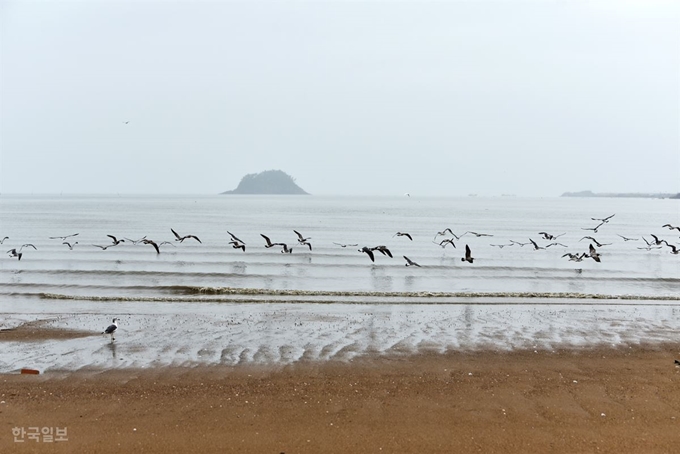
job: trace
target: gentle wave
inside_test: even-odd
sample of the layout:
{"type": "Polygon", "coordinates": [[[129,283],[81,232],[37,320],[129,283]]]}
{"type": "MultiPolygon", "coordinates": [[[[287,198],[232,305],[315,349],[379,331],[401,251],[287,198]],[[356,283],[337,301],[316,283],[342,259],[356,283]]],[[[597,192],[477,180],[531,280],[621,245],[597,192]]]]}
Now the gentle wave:
{"type": "MultiPolygon", "coordinates": [[[[111,296],[97,296],[73,295],[50,293],[39,293],[40,298],[51,299],[102,301],[166,301],[235,302],[233,298],[223,298],[193,297],[190,295],[256,296],[289,297],[303,297],[367,298],[388,298],[423,299],[434,300],[448,298],[461,298],[492,299],[496,298],[509,299],[559,299],[582,300],[621,300],[680,301],[680,295],[635,295],[629,294],[623,295],[559,292],[370,292],[336,291],[284,290],[278,290],[247,288],[217,287],[187,287],[179,287],[189,296],[179,297],[171,297],[111,296]]],[[[276,300],[282,302],[302,302],[287,298],[283,300],[276,300]]],[[[334,302],[330,300],[320,300],[312,302],[334,302]]],[[[257,302],[249,298],[247,302],[257,302]]],[[[311,300],[302,300],[303,303],[311,300]]]]}

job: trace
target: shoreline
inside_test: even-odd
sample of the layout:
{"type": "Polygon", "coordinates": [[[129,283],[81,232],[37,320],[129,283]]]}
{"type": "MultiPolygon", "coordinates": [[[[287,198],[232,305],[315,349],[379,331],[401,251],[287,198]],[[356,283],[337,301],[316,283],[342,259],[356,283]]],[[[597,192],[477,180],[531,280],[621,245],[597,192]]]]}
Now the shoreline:
{"type": "Polygon", "coordinates": [[[20,446],[13,441],[11,428],[32,426],[68,428],[68,441],[51,444],[50,452],[317,452],[507,452],[511,453],[578,452],[673,452],[680,441],[680,369],[673,361],[680,358],[680,342],[611,348],[591,347],[570,349],[425,353],[409,355],[368,355],[345,361],[308,361],[282,365],[261,365],[168,367],[137,369],[54,371],[39,375],[2,374],[0,396],[0,452],[44,452],[43,444],[27,440],[20,446]]]}
{"type": "Polygon", "coordinates": [[[0,373],[25,368],[40,370],[78,370],[83,368],[124,369],[175,366],[221,365],[225,366],[284,365],[313,361],[346,361],[362,357],[412,355],[432,353],[539,350],[548,351],[589,347],[621,347],[672,343],[677,341],[680,330],[680,319],[676,305],[551,305],[499,305],[495,304],[423,305],[275,303],[267,305],[255,304],[176,303],[170,304],[134,303],[113,307],[103,301],[63,306],[35,308],[33,313],[5,312],[0,330],[0,345],[4,349],[0,364],[0,373]],[[114,317],[119,319],[114,341],[102,333],[114,317]]]}

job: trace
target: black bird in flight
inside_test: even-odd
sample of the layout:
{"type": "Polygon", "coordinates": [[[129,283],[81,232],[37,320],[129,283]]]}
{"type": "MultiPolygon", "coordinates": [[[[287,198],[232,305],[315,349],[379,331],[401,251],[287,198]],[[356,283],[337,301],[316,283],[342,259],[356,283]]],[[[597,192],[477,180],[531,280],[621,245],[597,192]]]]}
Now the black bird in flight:
{"type": "Polygon", "coordinates": [[[529,240],[532,245],[533,245],[534,249],[535,250],[544,249],[546,248],[540,247],[539,247],[535,241],[530,238],[529,240]]]}
{"type": "Polygon", "coordinates": [[[569,257],[569,261],[581,262],[584,258],[588,256],[586,253],[578,254],[571,253],[567,253],[562,256],[563,257],[569,257]]]}
{"type": "Polygon", "coordinates": [[[31,247],[36,250],[38,249],[32,244],[23,244],[18,250],[15,248],[8,250],[7,253],[11,255],[8,256],[12,258],[16,257],[19,260],[21,260],[23,254],[22,251],[24,247],[31,247]]]}
{"type": "Polygon", "coordinates": [[[652,249],[659,249],[662,247],[660,246],[655,246],[655,244],[656,243],[647,241],[646,238],[645,239],[643,235],[642,240],[646,243],[646,247],[638,247],[638,249],[643,249],[649,251],[652,249]]]}
{"type": "Polygon", "coordinates": [[[611,243],[600,243],[594,238],[590,236],[585,236],[578,241],[582,241],[584,239],[588,239],[594,242],[597,246],[598,247],[603,247],[609,245],[611,245],[611,243]]]}
{"type": "Polygon", "coordinates": [[[113,243],[112,245],[115,246],[123,242],[125,242],[125,240],[123,239],[118,240],[115,236],[111,235],[105,235],[112,239],[113,243]]]}
{"type": "Polygon", "coordinates": [[[244,253],[246,249],[246,245],[243,243],[237,240],[233,240],[228,243],[232,245],[232,248],[237,249],[242,249],[242,250],[244,253]]]}
{"type": "Polygon", "coordinates": [[[591,220],[601,221],[602,224],[610,222],[608,221],[616,215],[614,214],[613,214],[609,216],[604,218],[591,218],[591,220]]]}
{"type": "Polygon", "coordinates": [[[405,256],[402,257],[406,260],[406,262],[405,266],[415,266],[420,267],[420,265],[412,260],[405,256]]]}
{"type": "Polygon", "coordinates": [[[602,222],[599,224],[594,228],[580,228],[583,230],[591,230],[595,233],[597,233],[599,228],[603,225],[604,225],[605,222],[602,222]]]}
{"type": "Polygon", "coordinates": [[[650,234],[654,239],[654,244],[657,245],[661,245],[664,241],[665,240],[660,240],[656,235],[652,234],[650,234]]]}
{"type": "Polygon", "coordinates": [[[466,261],[470,263],[473,263],[474,259],[471,254],[471,251],[468,245],[466,243],[466,250],[465,255],[462,259],[461,257],[461,261],[466,261]]]}
{"type": "Polygon", "coordinates": [[[550,234],[546,232],[539,232],[539,235],[542,235],[544,240],[553,240],[558,238],[564,235],[565,233],[558,235],[555,236],[550,234]]]}
{"type": "Polygon", "coordinates": [[[411,235],[409,233],[403,232],[398,232],[392,237],[397,236],[405,236],[411,240],[411,241],[413,240],[411,235]]]}
{"type": "MultiPolygon", "coordinates": [[[[144,238],[141,240],[144,244],[148,244],[153,246],[157,253],[158,254],[160,254],[160,249],[158,244],[152,240],[151,240],[144,238]]],[[[167,243],[170,244],[172,243],[167,243]]]]}
{"type": "Polygon", "coordinates": [[[384,255],[386,255],[390,257],[391,258],[393,258],[391,251],[385,246],[384,245],[381,245],[371,248],[372,251],[376,251],[376,250],[380,252],[384,255]]]}
{"type": "MultiPolygon", "coordinates": [[[[246,243],[237,237],[233,234],[231,232],[227,231],[227,232],[231,237],[233,242],[234,241],[240,243],[244,245],[246,244],[246,243]]],[[[231,242],[230,243],[231,245],[231,242]]]]}
{"type": "Polygon", "coordinates": [[[365,246],[361,248],[363,249],[357,250],[360,252],[366,253],[372,262],[375,262],[374,255],[371,249],[365,246]]]}
{"type": "Polygon", "coordinates": [[[598,253],[597,252],[592,244],[590,244],[589,247],[589,257],[594,259],[597,263],[601,262],[600,258],[600,254],[598,253]]]}
{"type": "Polygon", "coordinates": [[[298,237],[298,239],[297,240],[300,245],[304,245],[308,246],[308,247],[311,252],[312,248],[312,244],[307,241],[312,238],[306,238],[296,230],[292,230],[295,232],[298,237]]]}
{"type": "Polygon", "coordinates": [[[448,238],[443,240],[438,244],[443,248],[445,248],[447,244],[451,244],[455,249],[456,247],[456,246],[453,240],[453,239],[448,238]]]}
{"type": "Polygon", "coordinates": [[[459,240],[461,238],[455,234],[450,228],[447,228],[442,231],[438,232],[437,232],[433,240],[434,241],[439,236],[443,236],[448,233],[452,235],[456,240],[459,240]]]}
{"type": "Polygon", "coordinates": [[[183,242],[185,239],[192,238],[196,240],[200,243],[202,243],[200,239],[197,236],[193,235],[180,236],[175,230],[171,228],[171,230],[175,237],[175,241],[183,242]]]}

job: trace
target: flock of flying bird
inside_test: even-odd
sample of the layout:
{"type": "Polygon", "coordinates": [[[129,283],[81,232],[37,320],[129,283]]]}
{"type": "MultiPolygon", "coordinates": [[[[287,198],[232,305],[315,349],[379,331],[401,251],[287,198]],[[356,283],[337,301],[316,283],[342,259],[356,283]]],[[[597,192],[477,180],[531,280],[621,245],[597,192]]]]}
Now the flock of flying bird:
{"type": "MultiPolygon", "coordinates": [[[[503,248],[517,245],[521,247],[529,245],[535,250],[547,249],[555,246],[567,248],[566,244],[555,241],[566,233],[555,235],[543,231],[538,233],[542,239],[551,243],[541,247],[537,242],[530,238],[528,242],[523,242],[512,240],[506,244],[489,244],[493,247],[503,248]]],[[[592,236],[584,236],[578,241],[589,240],[589,246],[587,251],[578,253],[565,253],[562,258],[568,257],[570,261],[580,262],[589,257],[597,262],[601,262],[601,254],[596,250],[612,243],[601,243],[592,236]]],[[[494,237],[490,234],[469,231],[457,236],[449,227],[436,233],[432,242],[444,248],[448,246],[456,248],[456,242],[466,235],[471,235],[475,237],[494,237]],[[448,235],[452,236],[437,242],[438,237],[448,235]]],[[[104,245],[94,244],[92,246],[105,250],[125,242],[152,246],[159,255],[161,251],[161,246],[174,244],[169,241],[157,242],[145,236],[137,240],[126,238],[118,238],[113,235],[106,235],[112,242],[104,245]]],[[[679,247],[651,233],[652,240],[641,237],[647,246],[637,248],[646,250],[659,249],[665,246],[670,248],[670,253],[677,255],[680,251],[679,247]]],[[[357,250],[367,255],[371,262],[375,262],[375,252],[393,258],[392,253],[384,244],[372,247],[364,246],[357,250]]],[[[280,247],[282,253],[293,253],[293,247],[283,242],[273,242],[267,235],[259,234],[265,241],[264,248],[280,247]]],[[[80,234],[76,233],[72,235],[48,237],[53,240],[59,240],[71,250],[77,245],[78,241],[71,240],[80,234]]],[[[25,248],[37,249],[35,245],[28,243],[19,247],[8,250],[9,257],[21,260],[25,248]]],[[[582,229],[596,234],[600,228],[609,223],[615,214],[602,218],[590,218],[598,223],[595,227],[582,229]]],[[[227,231],[230,237],[229,245],[236,249],[246,250],[246,243],[231,232],[227,231]]],[[[305,247],[312,252],[311,238],[303,236],[298,230],[293,230],[297,237],[297,245],[305,247]]],[[[202,243],[197,235],[181,235],[171,228],[175,242],[181,243],[189,239],[202,243]]],[[[460,261],[471,263],[475,262],[470,247],[466,243],[464,255],[460,261]]],[[[413,242],[413,237],[410,233],[398,231],[392,237],[404,237],[413,242]]],[[[406,266],[422,266],[406,256],[404,256],[406,266]]],[[[669,224],[665,224],[661,227],[680,232],[680,227],[669,224]]],[[[343,248],[350,247],[357,247],[358,243],[352,244],[334,243],[332,243],[343,248]]],[[[617,234],[626,242],[640,240],[617,234]]],[[[2,244],[10,237],[4,237],[0,242],[2,244]]]]}

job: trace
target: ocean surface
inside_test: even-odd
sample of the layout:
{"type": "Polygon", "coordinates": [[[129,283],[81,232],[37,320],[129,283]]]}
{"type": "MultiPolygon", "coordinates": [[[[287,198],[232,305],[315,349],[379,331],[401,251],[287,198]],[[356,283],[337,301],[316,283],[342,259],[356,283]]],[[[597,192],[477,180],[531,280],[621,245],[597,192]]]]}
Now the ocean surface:
{"type": "Polygon", "coordinates": [[[6,254],[0,261],[0,330],[28,325],[76,331],[87,336],[65,340],[5,341],[0,356],[0,373],[27,366],[40,370],[210,364],[290,363],[303,360],[350,359],[360,355],[489,348],[500,349],[677,342],[680,329],[680,255],[672,255],[668,246],[645,250],[653,235],[679,246],[680,232],[661,227],[665,224],[680,225],[680,201],[647,199],[474,197],[456,198],[273,196],[4,196],[0,196],[0,238],[6,237],[3,252],[25,245],[21,261],[6,254]],[[582,238],[590,235],[600,244],[601,263],[589,258],[573,263],[563,254],[587,252],[592,240],[582,238]],[[100,334],[114,316],[121,319],[115,342],[100,334]],[[280,247],[266,248],[262,234],[293,247],[293,253],[282,253],[280,247]],[[394,257],[375,252],[375,263],[359,248],[385,245],[394,257]],[[231,247],[228,230],[246,243],[246,252],[231,247]],[[310,239],[312,250],[298,244],[294,229],[310,239]],[[161,245],[159,255],[151,245],[131,242],[146,237],[161,245]],[[462,262],[466,245],[470,246],[474,263],[462,262]],[[107,235],[129,239],[119,245],[99,248],[113,243],[107,235]],[[172,230],[201,239],[175,240],[172,230]],[[596,219],[614,215],[594,233],[596,219]],[[456,248],[437,244],[444,238],[453,238],[456,248]],[[65,240],[75,244],[72,250],[56,237],[77,234],[65,240]],[[531,237],[543,250],[510,242],[528,243],[531,237]],[[405,267],[405,255],[422,266],[405,267]],[[543,231],[559,237],[552,241],[541,239],[543,231]],[[436,234],[449,227],[458,237],[436,234]],[[413,237],[395,236],[404,231],[413,237]]]}
{"type": "Polygon", "coordinates": [[[0,298],[4,301],[33,301],[46,298],[174,298],[180,300],[190,296],[207,296],[222,288],[251,289],[299,294],[310,292],[357,292],[364,296],[398,293],[405,297],[421,292],[515,294],[558,293],[680,298],[680,255],[673,255],[667,246],[646,251],[642,236],[652,242],[651,233],[673,244],[680,244],[680,232],[661,227],[665,224],[680,225],[680,201],[642,199],[474,197],[458,198],[271,196],[4,196],[0,197],[0,237],[10,237],[3,244],[5,251],[30,242],[37,250],[24,246],[22,261],[7,256],[0,261],[0,298]],[[592,241],[582,237],[591,236],[605,246],[596,248],[602,255],[600,264],[589,258],[579,262],[569,261],[563,254],[587,252],[592,241]],[[103,250],[95,246],[113,243],[107,235],[136,240],[145,237],[163,244],[159,255],[151,245],[127,242],[103,250]],[[444,249],[436,243],[452,235],[434,236],[448,227],[459,237],[469,231],[491,235],[478,238],[469,232],[444,249]],[[358,248],[386,245],[394,258],[375,252],[375,263],[358,248]],[[266,248],[261,234],[294,247],[291,254],[280,253],[281,247],[266,248]],[[246,243],[246,252],[231,247],[228,230],[246,243]],[[539,250],[509,242],[528,243],[531,237],[541,248],[555,241],[562,244],[539,250]],[[295,230],[310,238],[312,250],[297,244],[295,230]],[[174,241],[171,227],[181,235],[197,235],[201,240],[174,241]],[[616,215],[595,232],[586,230],[600,223],[591,219],[616,215]],[[49,237],[77,234],[66,241],[78,242],[71,251],[61,240],[49,237]],[[475,263],[462,262],[466,244],[470,246],[475,263]],[[542,240],[539,231],[562,236],[552,241],[542,240]],[[404,255],[421,265],[406,267],[404,255]],[[396,232],[407,232],[413,237],[395,236],[396,232]],[[618,235],[636,239],[627,242],[618,235]],[[343,247],[333,243],[359,245],[343,247]]]}

